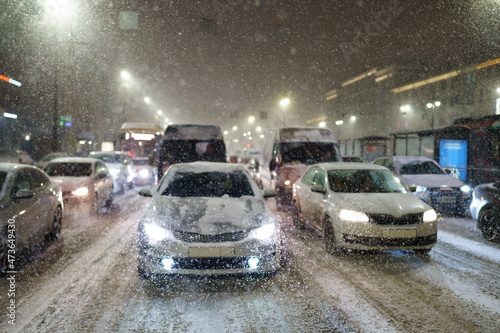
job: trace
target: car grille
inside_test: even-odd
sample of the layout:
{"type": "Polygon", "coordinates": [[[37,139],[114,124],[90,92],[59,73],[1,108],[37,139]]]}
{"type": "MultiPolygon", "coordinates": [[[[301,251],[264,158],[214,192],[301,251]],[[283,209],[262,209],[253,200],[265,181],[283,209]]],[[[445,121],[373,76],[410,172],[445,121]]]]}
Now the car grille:
{"type": "Polygon", "coordinates": [[[248,268],[248,257],[241,257],[239,258],[176,258],[173,268],[176,269],[191,269],[196,270],[219,269],[229,269],[248,268]]]}
{"type": "Polygon", "coordinates": [[[415,213],[413,214],[408,214],[401,217],[395,217],[391,215],[383,214],[368,214],[371,219],[372,223],[383,225],[409,225],[418,224],[422,223],[422,219],[423,213],[415,213]]]}
{"type": "Polygon", "coordinates": [[[179,240],[190,243],[212,243],[231,242],[240,241],[248,236],[249,231],[241,231],[232,233],[214,234],[203,234],[187,232],[177,231],[173,231],[174,237],[179,240]]]}

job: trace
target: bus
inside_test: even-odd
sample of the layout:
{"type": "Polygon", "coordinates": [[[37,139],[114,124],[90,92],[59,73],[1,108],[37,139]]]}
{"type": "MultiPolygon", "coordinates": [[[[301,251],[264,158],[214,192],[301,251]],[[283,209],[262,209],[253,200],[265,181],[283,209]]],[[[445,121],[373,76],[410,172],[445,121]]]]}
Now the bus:
{"type": "Polygon", "coordinates": [[[126,153],[131,157],[145,157],[154,158],[157,154],[157,147],[161,139],[162,130],[158,125],[151,123],[124,122],[121,128],[119,135],[119,150],[126,153]]]}

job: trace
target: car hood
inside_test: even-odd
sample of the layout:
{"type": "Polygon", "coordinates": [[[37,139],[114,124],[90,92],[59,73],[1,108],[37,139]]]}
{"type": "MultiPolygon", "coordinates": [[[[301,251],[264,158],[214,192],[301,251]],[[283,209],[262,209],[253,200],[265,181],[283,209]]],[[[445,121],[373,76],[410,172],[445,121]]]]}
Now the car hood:
{"type": "Polygon", "coordinates": [[[400,177],[407,186],[413,185],[429,187],[455,187],[459,188],[465,184],[459,179],[452,177],[448,175],[431,175],[427,174],[425,175],[401,175],[400,177]]]}
{"type": "Polygon", "coordinates": [[[357,211],[374,214],[389,214],[398,217],[408,214],[415,213],[420,213],[432,209],[430,207],[411,193],[335,193],[330,196],[330,201],[337,210],[344,209],[357,211]]]}
{"type": "Polygon", "coordinates": [[[154,196],[152,201],[148,206],[147,211],[141,220],[146,223],[153,223],[164,228],[172,230],[205,234],[216,234],[240,231],[259,227],[274,220],[263,200],[252,197],[232,198],[207,198],[197,197],[183,198],[164,196],[154,196]]]}
{"type": "Polygon", "coordinates": [[[51,178],[54,182],[60,186],[62,191],[71,191],[81,187],[88,186],[92,183],[90,177],[51,177],[51,178]]]}

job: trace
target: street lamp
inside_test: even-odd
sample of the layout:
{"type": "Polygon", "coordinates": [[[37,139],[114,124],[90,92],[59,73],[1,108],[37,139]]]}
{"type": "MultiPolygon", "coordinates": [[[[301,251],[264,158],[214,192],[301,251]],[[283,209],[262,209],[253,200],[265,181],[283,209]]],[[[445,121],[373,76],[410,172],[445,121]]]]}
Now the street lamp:
{"type": "Polygon", "coordinates": [[[127,71],[123,70],[120,75],[121,75],[121,77],[125,80],[130,80],[131,76],[130,75],[127,71]]]}
{"type": "Polygon", "coordinates": [[[255,117],[254,116],[251,116],[248,118],[248,122],[251,124],[255,122],[255,117]]]}
{"type": "Polygon", "coordinates": [[[289,98],[285,98],[280,101],[280,104],[283,109],[283,126],[286,126],[286,115],[285,110],[286,112],[286,107],[288,106],[290,102],[289,98]]]}

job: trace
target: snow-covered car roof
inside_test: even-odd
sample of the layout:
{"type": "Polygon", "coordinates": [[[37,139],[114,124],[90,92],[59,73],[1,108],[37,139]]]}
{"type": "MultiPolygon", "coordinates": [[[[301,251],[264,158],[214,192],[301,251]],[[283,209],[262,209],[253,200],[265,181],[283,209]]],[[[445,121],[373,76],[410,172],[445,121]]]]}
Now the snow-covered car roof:
{"type": "Polygon", "coordinates": [[[433,162],[437,164],[437,162],[430,158],[422,156],[393,156],[392,158],[396,164],[404,164],[412,162],[420,162],[429,161],[433,162]]]}
{"type": "Polygon", "coordinates": [[[334,162],[330,163],[324,163],[316,164],[316,166],[320,166],[326,170],[340,170],[338,169],[349,170],[353,169],[360,170],[390,170],[385,167],[378,165],[368,163],[354,162],[334,162]]]}
{"type": "Polygon", "coordinates": [[[57,158],[52,160],[50,163],[94,163],[101,160],[97,159],[88,157],[63,157],[61,158],[57,158]]]}
{"type": "Polygon", "coordinates": [[[190,172],[194,173],[213,172],[224,172],[228,173],[238,171],[246,172],[246,169],[241,165],[232,163],[212,162],[201,162],[197,162],[183,163],[175,164],[170,167],[169,172],[190,172]]]}
{"type": "Polygon", "coordinates": [[[285,127],[279,129],[280,141],[285,142],[337,142],[333,134],[330,130],[326,128],[308,127],[285,127]]]}

